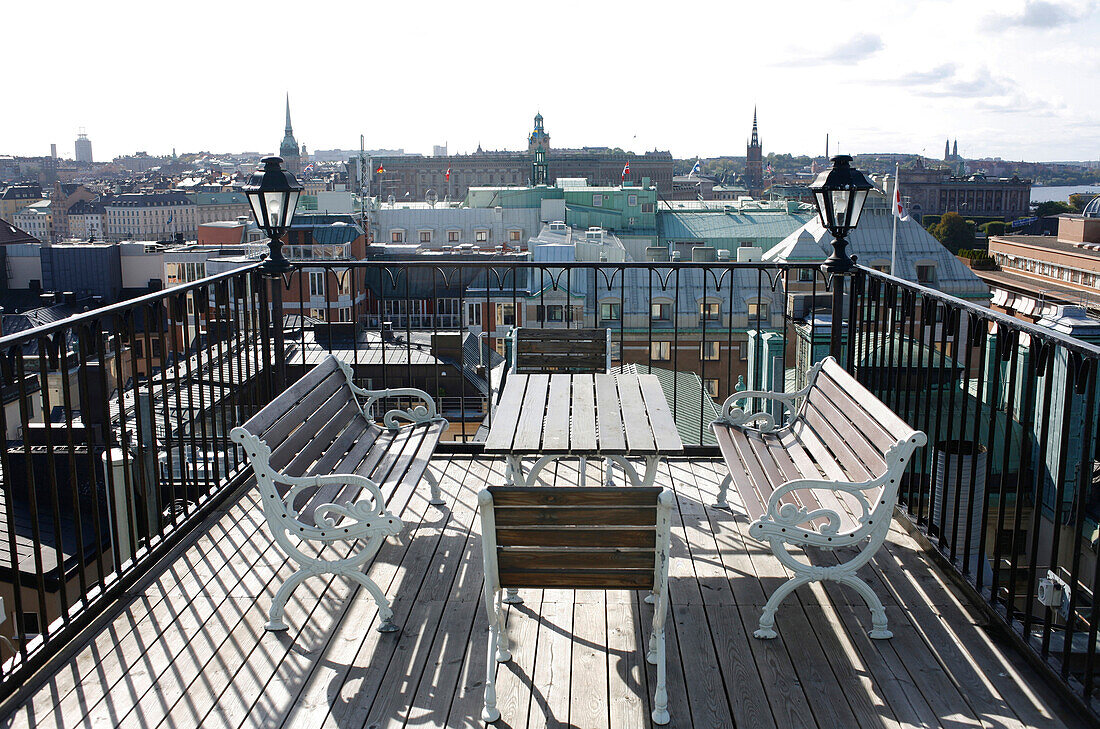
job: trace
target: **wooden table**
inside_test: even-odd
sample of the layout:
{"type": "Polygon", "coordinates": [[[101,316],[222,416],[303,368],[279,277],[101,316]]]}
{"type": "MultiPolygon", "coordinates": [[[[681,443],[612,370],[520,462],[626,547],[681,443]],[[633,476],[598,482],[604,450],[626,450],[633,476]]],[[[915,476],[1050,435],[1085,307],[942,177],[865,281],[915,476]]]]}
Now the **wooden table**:
{"type": "MultiPolygon", "coordinates": [[[[606,484],[612,485],[612,463],[619,465],[633,486],[649,486],[653,484],[660,458],[682,452],[683,445],[658,378],[654,375],[600,374],[512,374],[507,380],[496,410],[484,447],[485,452],[505,455],[508,464],[507,479],[508,485],[534,486],[541,470],[553,461],[566,458],[604,458],[607,462],[606,484]],[[642,457],[645,462],[644,472],[640,476],[627,457],[642,457]],[[523,457],[536,457],[535,462],[525,475],[522,464],[523,457]]],[[[581,481],[583,485],[585,468],[581,467],[581,481]]]]}

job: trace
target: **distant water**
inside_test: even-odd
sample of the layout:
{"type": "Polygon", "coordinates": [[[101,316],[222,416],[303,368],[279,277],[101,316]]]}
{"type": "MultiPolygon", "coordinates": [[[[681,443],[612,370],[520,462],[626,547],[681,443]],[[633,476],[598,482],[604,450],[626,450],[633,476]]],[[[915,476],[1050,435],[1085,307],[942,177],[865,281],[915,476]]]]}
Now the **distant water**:
{"type": "Polygon", "coordinates": [[[1073,185],[1069,186],[1055,186],[1045,187],[1033,186],[1031,189],[1031,203],[1037,203],[1051,201],[1068,201],[1068,197],[1072,194],[1077,193],[1095,193],[1100,194],[1100,186],[1092,185],[1073,185]]]}

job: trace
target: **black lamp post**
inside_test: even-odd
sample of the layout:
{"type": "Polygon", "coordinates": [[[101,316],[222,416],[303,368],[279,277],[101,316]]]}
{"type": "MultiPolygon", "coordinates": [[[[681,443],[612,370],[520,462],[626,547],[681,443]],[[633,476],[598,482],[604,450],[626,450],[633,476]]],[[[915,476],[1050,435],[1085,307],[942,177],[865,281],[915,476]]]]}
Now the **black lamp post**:
{"type": "Polygon", "coordinates": [[[244,189],[258,225],[268,236],[269,256],[261,266],[261,271],[269,279],[272,299],[272,311],[273,337],[275,348],[275,385],[277,390],[285,386],[285,349],[282,292],[282,274],[289,272],[293,267],[283,254],[281,238],[290,226],[302,187],[291,173],[283,168],[283,161],[278,155],[262,158],[263,168],[253,173],[244,189]]]}
{"type": "Polygon", "coordinates": [[[874,186],[862,172],[850,166],[851,156],[839,155],[832,158],[833,168],[819,174],[810,187],[822,224],[833,236],[833,251],[820,267],[823,272],[831,281],[832,290],[831,344],[829,353],[841,360],[844,276],[850,275],[855,267],[855,259],[847,253],[847,235],[857,226],[867,195],[874,186]]]}
{"type": "Polygon", "coordinates": [[[264,168],[253,173],[244,189],[258,226],[268,234],[270,253],[262,267],[265,273],[284,273],[290,271],[292,266],[282,253],[282,237],[290,226],[302,188],[292,173],[283,168],[283,161],[278,155],[262,158],[264,168]]]}

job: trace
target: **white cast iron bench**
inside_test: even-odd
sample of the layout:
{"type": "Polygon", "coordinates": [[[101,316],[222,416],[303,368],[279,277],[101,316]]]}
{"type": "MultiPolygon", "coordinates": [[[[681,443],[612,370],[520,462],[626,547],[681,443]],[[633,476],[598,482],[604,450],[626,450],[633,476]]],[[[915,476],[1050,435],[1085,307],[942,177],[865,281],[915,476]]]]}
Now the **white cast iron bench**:
{"type": "Polygon", "coordinates": [[[796,588],[813,581],[832,580],[855,589],[867,603],[872,615],[871,639],[892,638],[881,601],[855,572],[872,558],[888,534],[901,478],[916,449],[927,442],[925,434],[910,427],[837,363],[830,356],[812,368],[808,387],[795,393],[740,392],[725,400],[721,416],[712,425],[729,472],[720,486],[717,507],[729,508],[726,498],[731,483],[741,497],[750,520],[749,535],[769,545],[778,559],[795,575],[772,594],[762,612],[755,638],[775,638],[774,615],[782,600],[796,588]],[[790,552],[786,546],[831,549],[856,545],[859,552],[846,562],[825,566],[807,564],[790,552]],[[772,411],[745,412],[738,402],[755,399],[778,403],[788,417],[778,424],[772,411]]]}
{"type": "Polygon", "coordinates": [[[482,720],[492,723],[500,718],[495,691],[496,664],[512,659],[504,623],[503,590],[521,588],[601,589],[649,590],[656,600],[646,660],[656,666],[657,676],[652,715],[655,724],[669,724],[666,666],[665,624],[667,609],[671,511],[675,500],[671,490],[654,487],[504,487],[488,487],[479,493],[484,567],[484,596],[489,616],[489,636],[482,720]]]}
{"type": "Polygon", "coordinates": [[[402,521],[387,509],[400,483],[414,486],[422,479],[430,482],[432,506],[443,505],[437,479],[428,469],[430,459],[449,422],[437,415],[433,399],[421,390],[406,388],[372,391],[355,386],[351,367],[331,355],[229,434],[243,447],[255,474],[265,516],[277,544],[301,566],[281,585],[272,602],[266,629],[275,631],[288,629],[283,620],[285,604],[293,589],[308,577],[324,574],[342,575],[361,584],[373,597],[378,607],[381,633],[396,631],[389,602],[379,587],[361,569],[374,556],[387,536],[397,534],[403,527],[402,521]],[[379,425],[373,407],[381,399],[419,400],[424,403],[406,410],[394,409],[385,412],[379,425]]]}

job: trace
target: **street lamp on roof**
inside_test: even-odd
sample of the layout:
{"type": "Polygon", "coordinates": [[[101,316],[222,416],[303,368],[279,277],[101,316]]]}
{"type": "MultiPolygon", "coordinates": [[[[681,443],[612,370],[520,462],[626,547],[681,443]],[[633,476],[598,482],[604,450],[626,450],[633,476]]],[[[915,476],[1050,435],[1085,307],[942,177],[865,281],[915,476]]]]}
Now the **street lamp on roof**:
{"type": "Polygon", "coordinates": [[[269,273],[282,273],[291,270],[292,266],[282,253],[282,237],[291,224],[302,188],[292,173],[284,169],[282,157],[270,156],[262,159],[264,167],[253,174],[243,189],[247,197],[258,226],[268,234],[270,253],[262,268],[269,273]]]}
{"type": "Polygon", "coordinates": [[[851,167],[851,156],[839,155],[832,158],[833,168],[820,173],[810,187],[821,222],[834,237],[833,251],[820,268],[827,274],[848,273],[855,267],[855,261],[846,252],[848,234],[857,226],[867,196],[873,185],[864,173],[851,167]]]}

